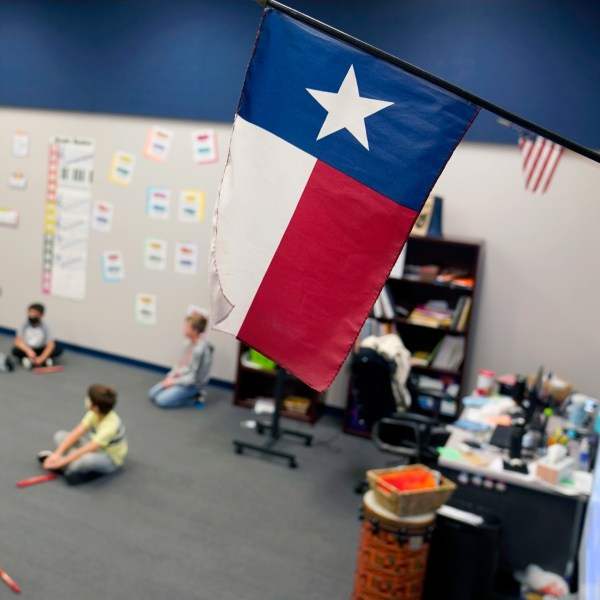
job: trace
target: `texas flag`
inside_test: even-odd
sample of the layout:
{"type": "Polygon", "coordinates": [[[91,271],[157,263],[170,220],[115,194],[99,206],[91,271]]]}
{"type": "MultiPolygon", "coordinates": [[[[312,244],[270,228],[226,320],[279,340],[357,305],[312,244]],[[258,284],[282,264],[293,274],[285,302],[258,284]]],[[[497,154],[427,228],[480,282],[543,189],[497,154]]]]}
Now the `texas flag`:
{"type": "Polygon", "coordinates": [[[451,155],[480,108],[368,53],[273,9],[266,8],[236,114],[226,167],[214,216],[210,272],[212,328],[231,334],[271,359],[318,391],[326,390],[338,372],[398,256],[424,202],[451,155]]]}

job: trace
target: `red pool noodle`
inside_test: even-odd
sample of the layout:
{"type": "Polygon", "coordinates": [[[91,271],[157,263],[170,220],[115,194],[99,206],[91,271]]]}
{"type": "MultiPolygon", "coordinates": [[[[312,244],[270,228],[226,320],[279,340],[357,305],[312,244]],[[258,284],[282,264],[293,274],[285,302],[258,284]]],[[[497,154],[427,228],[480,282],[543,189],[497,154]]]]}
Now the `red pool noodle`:
{"type": "Polygon", "coordinates": [[[20,593],[21,589],[11,577],[2,569],[0,569],[0,579],[1,579],[16,593],[20,593]]]}
{"type": "Polygon", "coordinates": [[[36,476],[16,482],[16,486],[22,488],[52,480],[58,477],[58,473],[49,473],[37,476],[36,476]]]}

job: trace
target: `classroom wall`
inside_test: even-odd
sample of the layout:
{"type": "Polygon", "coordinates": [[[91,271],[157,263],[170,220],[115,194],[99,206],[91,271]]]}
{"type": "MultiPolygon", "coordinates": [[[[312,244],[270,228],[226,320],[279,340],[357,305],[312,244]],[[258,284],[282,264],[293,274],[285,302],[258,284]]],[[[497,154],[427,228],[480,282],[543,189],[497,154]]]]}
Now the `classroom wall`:
{"type": "MultiPolygon", "coordinates": [[[[250,0],[59,0],[0,0],[0,105],[232,122],[263,7],[250,0]]],[[[600,95],[600,38],[597,34],[600,6],[596,0],[468,0],[344,0],[291,0],[285,3],[467,90],[577,142],[595,148],[600,147],[600,122],[596,117],[597,99],[600,95]]],[[[514,133],[498,125],[490,114],[482,114],[467,136],[467,140],[514,144],[514,133]]]]}
{"type": "Polygon", "coordinates": [[[476,372],[482,368],[493,370],[497,373],[535,373],[540,365],[574,385],[576,389],[600,399],[600,383],[596,372],[600,354],[595,318],[600,290],[600,237],[596,232],[600,217],[600,165],[567,151],[560,162],[549,190],[542,196],[524,191],[519,151],[516,147],[462,143],[457,150],[433,190],[444,198],[444,235],[481,237],[485,240],[482,284],[475,324],[474,355],[467,381],[474,387],[476,372]]]}
{"type": "MultiPolygon", "coordinates": [[[[0,207],[19,211],[18,227],[0,227],[0,326],[15,329],[24,320],[26,306],[33,301],[41,301],[47,306],[47,319],[55,338],[77,345],[162,366],[172,365],[179,357],[183,341],[182,326],[185,313],[190,305],[208,309],[208,258],[213,210],[224,165],[231,127],[220,123],[201,122],[48,111],[0,108],[0,207]],[[85,298],[77,299],[41,293],[48,172],[48,151],[50,139],[57,136],[87,138],[95,142],[94,177],[91,199],[113,206],[112,228],[107,233],[88,228],[89,241],[84,269],[87,273],[85,298]],[[214,129],[218,135],[219,161],[198,166],[193,160],[192,131],[204,128],[214,129]],[[178,214],[179,194],[183,189],[197,189],[205,194],[205,203],[202,218],[194,223],[181,221],[178,214]],[[167,160],[159,163],[144,156],[144,147],[150,131],[156,125],[174,134],[167,160]],[[169,219],[163,220],[150,218],[147,213],[147,192],[151,185],[171,190],[169,219]],[[120,185],[109,180],[114,153],[124,150],[137,158],[130,184],[120,185]],[[147,237],[167,242],[167,257],[164,271],[151,270],[144,265],[144,247],[147,237]],[[193,274],[177,273],[175,267],[175,246],[181,242],[196,244],[198,249],[197,271],[193,274]],[[125,278],[118,282],[106,281],[102,266],[102,256],[105,251],[122,252],[125,278]],[[148,324],[137,321],[135,309],[136,297],[139,293],[154,295],[157,300],[156,323],[148,324]],[[11,149],[13,133],[18,130],[26,131],[31,139],[28,157],[13,157],[11,149]],[[22,173],[27,179],[26,190],[11,189],[7,182],[12,173],[22,173]]],[[[236,345],[233,338],[214,332],[208,337],[217,347],[213,377],[233,381],[236,345]]]]}
{"type": "MultiPolygon", "coordinates": [[[[16,254],[15,267],[1,270],[0,326],[15,327],[27,302],[39,291],[47,136],[69,134],[105,140],[97,146],[98,198],[114,202],[130,232],[140,239],[154,230],[135,216],[157,166],[143,161],[129,190],[114,189],[106,180],[111,155],[118,148],[140,154],[149,126],[159,123],[176,132],[173,153],[184,157],[162,172],[176,191],[187,180],[206,186],[205,178],[188,163],[183,141],[193,126],[208,122],[219,128],[220,147],[224,149],[262,9],[248,0],[217,3],[206,0],[97,0],[29,1],[0,0],[0,103],[3,122],[0,140],[4,182],[12,170],[26,168],[9,157],[9,139],[16,128],[27,128],[33,135],[27,194],[4,189],[0,206],[19,207],[23,217],[17,230],[0,229],[1,256],[16,254]]],[[[481,366],[499,371],[533,371],[540,364],[573,381],[580,390],[598,396],[600,392],[592,377],[596,353],[591,327],[592,299],[598,292],[597,268],[590,257],[598,252],[593,225],[597,217],[598,166],[572,154],[565,155],[549,194],[540,198],[523,193],[514,134],[486,113],[480,115],[439,181],[436,192],[445,197],[445,234],[485,238],[484,278],[470,380],[481,366]]],[[[481,2],[458,0],[378,0],[369,3],[348,0],[342,11],[337,1],[297,0],[293,6],[584,145],[600,148],[600,126],[595,107],[600,88],[598,23],[600,5],[592,0],[570,3],[559,0],[496,0],[481,2]]],[[[90,289],[85,304],[49,298],[47,303],[56,335],[74,343],[167,365],[179,352],[181,314],[189,303],[207,304],[206,288],[187,281],[185,293],[178,293],[180,280],[171,272],[158,284],[135,263],[134,240],[121,240],[126,253],[126,280],[106,293],[98,277],[96,257],[107,241],[93,234],[90,249],[90,289]],[[158,285],[160,318],[154,330],[131,324],[131,294],[158,285]],[[107,343],[105,323],[114,324],[114,334],[107,343]]],[[[217,348],[216,377],[231,381],[234,375],[235,343],[221,334],[211,334],[217,348]]],[[[219,165],[215,165],[207,191],[206,218],[196,232],[203,252],[206,247],[219,165]]],[[[345,370],[327,399],[330,404],[344,406],[345,370]]],[[[176,222],[167,234],[172,242],[184,234],[176,222]]]]}

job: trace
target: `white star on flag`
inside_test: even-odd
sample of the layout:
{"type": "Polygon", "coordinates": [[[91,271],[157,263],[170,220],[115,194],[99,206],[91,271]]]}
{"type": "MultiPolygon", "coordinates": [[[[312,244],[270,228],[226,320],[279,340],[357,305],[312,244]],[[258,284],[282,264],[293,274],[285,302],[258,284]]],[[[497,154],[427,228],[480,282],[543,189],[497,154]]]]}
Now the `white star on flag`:
{"type": "Polygon", "coordinates": [[[321,139],[333,133],[345,128],[368,150],[369,148],[365,123],[365,118],[393,104],[392,102],[361,97],[359,91],[353,65],[351,65],[337,93],[317,90],[306,88],[313,97],[328,113],[318,135],[317,140],[321,139]]]}

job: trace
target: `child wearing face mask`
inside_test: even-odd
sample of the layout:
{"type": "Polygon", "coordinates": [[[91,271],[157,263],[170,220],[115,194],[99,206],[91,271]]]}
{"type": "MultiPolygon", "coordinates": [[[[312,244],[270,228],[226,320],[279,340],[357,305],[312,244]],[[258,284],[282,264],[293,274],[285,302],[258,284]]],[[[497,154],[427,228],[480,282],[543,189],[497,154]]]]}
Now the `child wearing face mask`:
{"type": "Polygon", "coordinates": [[[94,384],[88,388],[88,395],[85,401],[87,410],[81,422],[70,431],[57,431],[54,436],[56,450],[52,451],[46,450],[39,453],[37,457],[45,469],[63,474],[68,483],[73,484],[82,483],[116,471],[122,467],[128,450],[125,427],[114,408],[117,398],[116,392],[108,386],[101,384],[94,384]]]}
{"type": "Polygon", "coordinates": [[[62,352],[62,347],[53,340],[49,329],[43,321],[45,307],[39,303],[34,303],[28,306],[27,313],[28,319],[22,325],[17,332],[12,352],[14,356],[20,360],[24,368],[29,369],[41,366],[52,366],[57,358],[62,352]]]}

